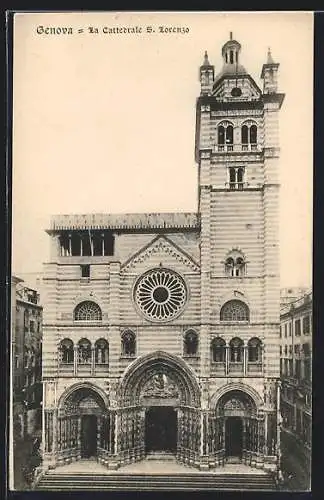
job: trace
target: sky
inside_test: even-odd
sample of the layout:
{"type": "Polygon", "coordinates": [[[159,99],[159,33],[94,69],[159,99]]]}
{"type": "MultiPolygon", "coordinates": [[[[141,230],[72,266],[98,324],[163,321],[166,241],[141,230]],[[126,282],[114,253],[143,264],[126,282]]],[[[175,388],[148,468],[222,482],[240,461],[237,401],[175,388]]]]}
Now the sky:
{"type": "Polygon", "coordinates": [[[12,274],[41,272],[43,263],[49,260],[50,238],[45,232],[52,214],[104,212],[109,213],[186,211],[197,211],[197,166],[194,161],[195,105],[200,89],[198,73],[206,49],[217,74],[222,66],[221,47],[229,38],[230,30],[241,45],[241,62],[261,88],[260,72],[270,46],[274,61],[279,62],[279,90],[286,95],[280,114],[280,263],[281,287],[311,286],[312,261],[313,95],[313,13],[299,12],[269,12],[139,13],[89,12],[69,13],[16,13],[14,31],[13,102],[12,274]],[[106,34],[102,28],[141,26],[142,34],[106,34]],[[72,27],[73,35],[37,33],[41,27],[72,27]],[[186,33],[159,33],[159,26],[190,28],[186,33]],[[98,33],[89,33],[89,26],[98,28],[98,33]],[[146,26],[151,26],[155,32],[147,33],[146,26]]]}

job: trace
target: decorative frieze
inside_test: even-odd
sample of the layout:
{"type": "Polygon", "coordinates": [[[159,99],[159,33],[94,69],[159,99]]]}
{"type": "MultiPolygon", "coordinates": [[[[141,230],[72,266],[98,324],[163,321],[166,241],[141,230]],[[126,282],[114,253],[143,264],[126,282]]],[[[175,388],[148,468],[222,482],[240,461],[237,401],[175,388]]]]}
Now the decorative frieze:
{"type": "Polygon", "coordinates": [[[160,237],[157,239],[143,250],[133,257],[121,267],[121,275],[132,269],[136,268],[137,265],[144,262],[149,259],[153,255],[160,254],[162,258],[162,256],[174,258],[178,262],[185,265],[193,271],[198,272],[200,268],[198,264],[190,257],[184,252],[179,249],[168,240],[164,237],[160,237]]]}

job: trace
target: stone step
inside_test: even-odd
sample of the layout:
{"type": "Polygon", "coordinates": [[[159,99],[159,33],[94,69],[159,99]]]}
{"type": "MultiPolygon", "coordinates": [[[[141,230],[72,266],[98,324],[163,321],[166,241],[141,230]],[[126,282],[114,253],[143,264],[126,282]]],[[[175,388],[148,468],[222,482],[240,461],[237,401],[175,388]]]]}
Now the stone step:
{"type": "Polygon", "coordinates": [[[176,461],[176,458],[174,454],[173,453],[157,452],[153,452],[155,453],[150,453],[146,455],[146,459],[149,460],[168,461],[176,461]]]}
{"type": "Polygon", "coordinates": [[[41,479],[36,488],[38,490],[54,490],[58,491],[85,490],[119,490],[123,491],[146,490],[170,490],[174,491],[179,490],[237,490],[272,491],[276,491],[276,486],[271,476],[267,475],[253,474],[244,475],[244,474],[233,475],[225,474],[183,474],[165,475],[161,474],[157,475],[139,474],[126,475],[118,474],[71,474],[47,473],[41,479]]]}

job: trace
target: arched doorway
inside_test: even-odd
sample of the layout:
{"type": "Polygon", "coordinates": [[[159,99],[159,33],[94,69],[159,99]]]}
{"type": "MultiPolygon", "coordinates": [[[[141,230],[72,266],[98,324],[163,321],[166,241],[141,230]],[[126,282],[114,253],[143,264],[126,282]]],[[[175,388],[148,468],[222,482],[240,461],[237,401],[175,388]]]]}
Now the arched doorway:
{"type": "Polygon", "coordinates": [[[147,409],[145,417],[145,449],[146,453],[157,452],[176,453],[177,447],[177,412],[175,408],[162,406],[153,406],[147,409]]]}
{"type": "Polygon", "coordinates": [[[135,460],[143,458],[150,453],[174,453],[180,461],[194,461],[199,455],[199,427],[200,423],[199,408],[199,389],[197,381],[191,369],[182,359],[164,352],[159,351],[137,359],[125,373],[119,390],[120,407],[122,408],[120,426],[121,431],[120,442],[120,452],[123,459],[127,461],[129,456],[134,457],[135,460]],[[129,448],[135,446],[135,451],[129,448]],[[131,420],[136,426],[131,425],[131,420]]]}
{"type": "Polygon", "coordinates": [[[241,417],[231,416],[225,419],[225,453],[227,461],[235,461],[235,459],[241,460],[243,451],[243,422],[241,417]]]}
{"type": "Polygon", "coordinates": [[[242,461],[251,456],[252,453],[258,453],[261,443],[261,428],[259,425],[258,413],[256,403],[250,395],[242,390],[234,389],[226,392],[218,399],[215,418],[218,424],[218,433],[219,431],[218,441],[220,444],[219,450],[223,456],[226,463],[236,463],[242,461]]]}
{"type": "Polygon", "coordinates": [[[82,415],[81,420],[81,458],[89,458],[97,456],[97,434],[98,424],[96,415],[82,415]]]}
{"type": "Polygon", "coordinates": [[[107,407],[107,403],[102,395],[94,388],[88,385],[79,385],[69,389],[62,397],[59,404],[58,416],[57,441],[58,463],[65,463],[73,460],[98,458],[112,445],[111,440],[113,427],[110,414],[107,407]]]}

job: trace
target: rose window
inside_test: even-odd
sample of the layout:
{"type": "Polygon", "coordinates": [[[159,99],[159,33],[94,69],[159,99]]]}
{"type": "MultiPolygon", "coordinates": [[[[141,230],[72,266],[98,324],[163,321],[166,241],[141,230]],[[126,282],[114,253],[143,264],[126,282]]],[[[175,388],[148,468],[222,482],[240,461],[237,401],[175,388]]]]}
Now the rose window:
{"type": "Polygon", "coordinates": [[[164,269],[155,269],[142,276],[135,287],[135,299],[138,306],[141,311],[147,319],[162,321],[167,321],[180,314],[185,304],[187,295],[184,281],[177,273],[164,269]]]}

